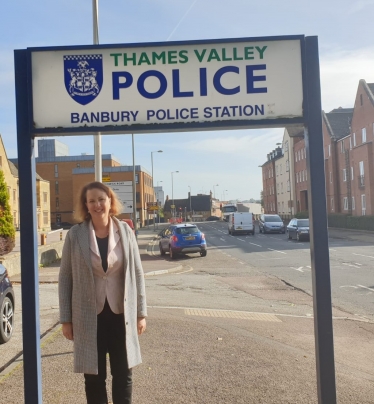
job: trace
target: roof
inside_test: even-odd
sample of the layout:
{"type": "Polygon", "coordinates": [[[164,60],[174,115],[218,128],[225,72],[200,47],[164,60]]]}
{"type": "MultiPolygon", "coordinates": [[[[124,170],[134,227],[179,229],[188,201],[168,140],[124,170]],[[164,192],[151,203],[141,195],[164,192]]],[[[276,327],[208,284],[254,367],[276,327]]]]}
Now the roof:
{"type": "Polygon", "coordinates": [[[190,212],[190,201],[191,203],[191,207],[192,211],[211,211],[211,195],[198,195],[196,196],[191,196],[191,201],[189,198],[183,199],[173,199],[175,200],[170,199],[165,201],[164,207],[164,211],[171,211],[171,206],[174,202],[176,212],[186,210],[190,212]]]}
{"type": "Polygon", "coordinates": [[[374,94],[374,83],[367,83],[367,85],[372,93],[374,94]]]}
{"type": "Polygon", "coordinates": [[[334,140],[338,140],[347,136],[350,135],[351,129],[351,125],[353,113],[353,108],[340,108],[334,109],[328,113],[323,112],[323,118],[328,129],[330,137],[334,139],[334,140]]]}
{"type": "Polygon", "coordinates": [[[367,82],[363,79],[361,79],[360,82],[360,84],[362,84],[372,104],[374,105],[374,83],[365,83],[367,82]]]}
{"type": "MultiPolygon", "coordinates": [[[[13,176],[18,177],[18,159],[12,159],[12,161],[10,160],[8,160],[11,173],[13,176]]],[[[36,175],[36,179],[44,181],[44,180],[37,172],[36,175]]]]}

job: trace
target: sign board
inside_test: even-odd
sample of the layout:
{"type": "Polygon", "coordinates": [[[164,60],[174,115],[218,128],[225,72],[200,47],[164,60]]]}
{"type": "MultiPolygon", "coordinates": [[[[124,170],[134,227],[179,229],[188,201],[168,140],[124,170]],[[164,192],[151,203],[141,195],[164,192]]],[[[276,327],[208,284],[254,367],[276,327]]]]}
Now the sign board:
{"type": "Polygon", "coordinates": [[[147,202],[147,209],[148,213],[153,213],[154,211],[158,211],[160,207],[160,203],[158,202],[147,202]]]}
{"type": "Polygon", "coordinates": [[[175,131],[188,129],[191,125],[197,128],[223,129],[234,126],[261,125],[261,121],[270,121],[295,119],[302,123],[303,111],[303,36],[247,38],[206,41],[194,41],[159,43],[45,48],[30,48],[32,87],[32,113],[30,129],[35,134],[53,132],[79,133],[91,128],[101,128],[100,131],[114,133],[130,133],[134,131],[153,132],[169,127],[175,131]]]}
{"type": "Polygon", "coordinates": [[[112,181],[111,180],[110,174],[106,173],[103,173],[102,176],[102,182],[106,182],[105,183],[112,181]]]}
{"type": "Polygon", "coordinates": [[[132,181],[124,181],[120,182],[105,182],[105,185],[111,188],[116,194],[121,202],[123,206],[122,214],[123,213],[129,213],[129,214],[133,213],[133,198],[132,181]]]}

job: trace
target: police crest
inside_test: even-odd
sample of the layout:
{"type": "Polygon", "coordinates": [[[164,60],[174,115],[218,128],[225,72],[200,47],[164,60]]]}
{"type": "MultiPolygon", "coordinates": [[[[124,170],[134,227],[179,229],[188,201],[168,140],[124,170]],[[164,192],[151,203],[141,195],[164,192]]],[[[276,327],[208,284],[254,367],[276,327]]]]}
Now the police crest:
{"type": "Polygon", "coordinates": [[[64,72],[65,86],[68,93],[75,101],[82,105],[86,105],[92,101],[97,97],[101,90],[103,82],[103,72],[102,55],[98,54],[91,55],[64,55],[64,72]]]}

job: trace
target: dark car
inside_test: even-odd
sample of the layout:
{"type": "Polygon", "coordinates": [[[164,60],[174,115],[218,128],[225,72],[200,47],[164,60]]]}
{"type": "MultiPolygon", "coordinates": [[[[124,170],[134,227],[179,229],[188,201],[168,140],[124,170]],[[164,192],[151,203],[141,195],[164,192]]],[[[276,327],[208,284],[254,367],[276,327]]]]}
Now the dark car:
{"type": "Polygon", "coordinates": [[[293,219],[292,219],[287,227],[287,231],[288,239],[291,239],[296,238],[298,242],[299,241],[304,239],[308,241],[310,237],[309,232],[309,219],[299,219],[295,218],[293,219]]]}
{"type": "Polygon", "coordinates": [[[262,214],[261,216],[260,214],[259,225],[259,232],[262,233],[285,233],[285,226],[282,220],[279,215],[273,214],[262,214]]]}
{"type": "Polygon", "coordinates": [[[216,216],[210,216],[205,220],[208,221],[219,221],[220,219],[220,217],[216,216]]]}
{"type": "Polygon", "coordinates": [[[6,268],[1,264],[0,265],[0,326],[0,344],[3,344],[9,341],[13,333],[14,321],[14,315],[15,299],[13,290],[11,282],[10,282],[6,268]]]}
{"type": "Polygon", "coordinates": [[[168,251],[171,259],[175,259],[178,254],[199,253],[204,258],[207,254],[207,247],[204,233],[201,232],[195,224],[176,224],[168,227],[158,234],[160,238],[159,247],[161,255],[165,255],[168,251]]]}

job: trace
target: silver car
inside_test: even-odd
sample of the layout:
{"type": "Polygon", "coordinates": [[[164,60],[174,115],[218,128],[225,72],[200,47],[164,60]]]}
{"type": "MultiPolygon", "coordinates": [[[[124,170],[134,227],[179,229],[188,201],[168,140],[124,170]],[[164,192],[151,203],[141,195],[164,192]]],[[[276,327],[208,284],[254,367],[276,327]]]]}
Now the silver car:
{"type": "Polygon", "coordinates": [[[259,232],[264,234],[269,233],[285,233],[285,226],[282,220],[279,215],[273,214],[263,214],[260,216],[259,223],[259,232]]]}

